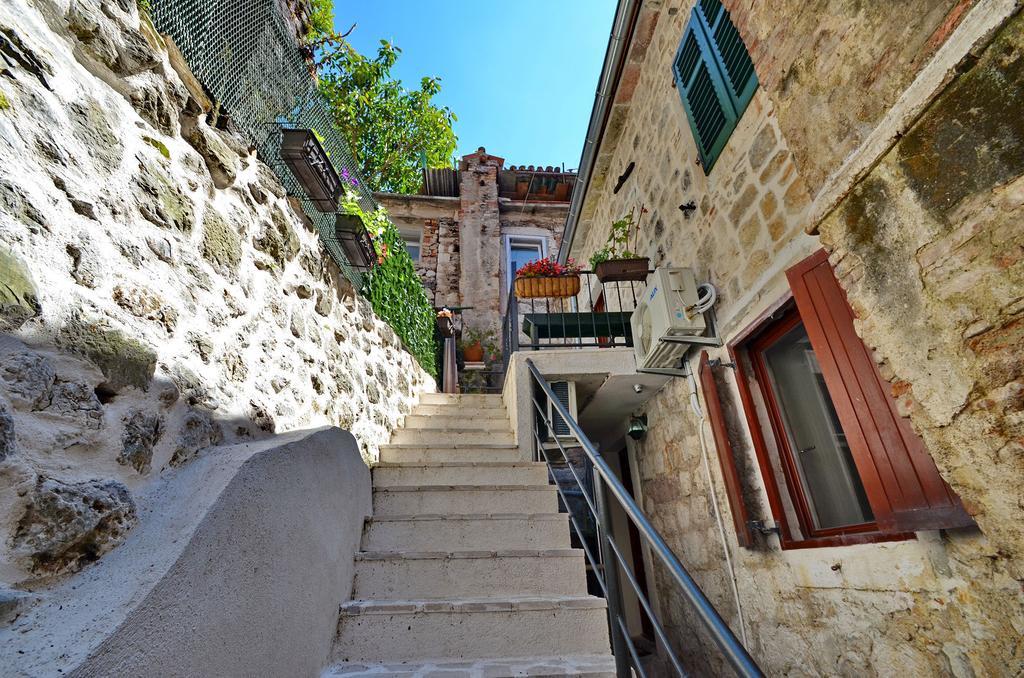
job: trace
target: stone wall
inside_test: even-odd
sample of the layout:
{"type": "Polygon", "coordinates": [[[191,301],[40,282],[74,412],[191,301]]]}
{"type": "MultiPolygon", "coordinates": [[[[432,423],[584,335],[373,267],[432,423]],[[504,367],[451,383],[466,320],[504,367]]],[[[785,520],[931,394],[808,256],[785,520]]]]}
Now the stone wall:
{"type": "Polygon", "coordinates": [[[958,25],[976,0],[917,0],[897,3],[851,2],[828,0],[775,2],[765,5],[726,0],[726,4],[755,62],[761,86],[772,94],[781,128],[793,148],[804,179],[813,194],[850,153],[856,149],[912,81],[919,70],[958,25]]]}
{"type": "Polygon", "coordinates": [[[325,256],[316,237],[275,178],[245,141],[206,124],[204,113],[170,65],[160,39],[138,15],[134,2],[16,0],[0,7],[0,42],[4,44],[0,86],[0,365],[0,527],[0,581],[11,583],[77,569],[120,541],[140,511],[132,496],[217,445],[308,426],[332,424],[352,431],[369,461],[421,391],[435,388],[432,381],[325,256]]]}
{"type": "MultiPolygon", "coordinates": [[[[862,90],[805,83],[808,92],[831,98],[843,113],[791,133],[796,108],[765,87],[757,92],[709,177],[703,172],[669,68],[694,3],[681,0],[643,6],[570,254],[583,261],[606,240],[610,223],[633,208],[646,207],[639,249],[657,265],[692,267],[721,291],[717,311],[720,333],[727,342],[788,292],[785,270],[823,246],[835,249],[833,260],[859,317],[858,330],[888,363],[882,366],[947,479],[977,514],[980,529],[921,532],[912,540],[838,547],[781,550],[775,537],[759,538],[753,549],[738,547],[710,430],[689,409],[690,385],[675,379],[646,405],[650,432],[636,448],[644,510],[737,633],[745,632],[753,655],[769,675],[1013,675],[1020,670],[1024,603],[1020,579],[1020,275],[1021,149],[1019,124],[1019,27],[1010,26],[958,87],[944,96],[822,227],[822,238],[807,236],[810,191],[849,151],[849,145],[885,110],[886,100],[860,124],[844,123],[849,97],[863,97],[862,90]],[[744,622],[741,626],[723,548],[731,554],[744,622]],[[617,195],[610,189],[631,161],[636,167],[617,195]],[[715,506],[724,513],[725,544],[716,524],[715,506]],[[837,135],[826,144],[816,136],[830,129],[837,135]],[[707,443],[711,485],[702,451],[707,443]]],[[[697,628],[690,608],[655,567],[659,607],[682,654],[697,676],[722,673],[721,656],[697,628]]],[[[772,519],[732,371],[720,370],[720,392],[753,518],[772,519]]],[[[869,51],[935,32],[934,24],[956,14],[951,2],[894,25],[869,51]]],[[[841,59],[848,74],[863,66],[843,46],[835,56],[824,42],[818,60],[841,59]]],[[[903,73],[878,75],[886,91],[897,91],[911,79],[903,73]]],[[[771,45],[754,46],[754,55],[791,53],[783,35],[771,45]]],[[[782,27],[774,4],[749,23],[782,27]]],[[[846,3],[827,3],[839,15],[846,3]]],[[[862,12],[882,11],[857,2],[862,12]]],[[[724,348],[710,354],[729,360],[724,348]]],[[[762,4],[745,3],[752,15],[762,4]]]]}
{"type": "Polygon", "coordinates": [[[499,180],[504,159],[489,154],[481,147],[477,152],[463,157],[461,162],[459,196],[401,195],[381,193],[375,195],[402,230],[421,233],[421,255],[417,271],[435,306],[472,306],[463,317],[466,326],[500,334],[501,320],[507,301],[507,268],[505,238],[516,235],[540,237],[546,241],[549,254],[554,256],[561,242],[561,234],[568,208],[567,203],[547,200],[517,200],[499,196],[499,180]]]}

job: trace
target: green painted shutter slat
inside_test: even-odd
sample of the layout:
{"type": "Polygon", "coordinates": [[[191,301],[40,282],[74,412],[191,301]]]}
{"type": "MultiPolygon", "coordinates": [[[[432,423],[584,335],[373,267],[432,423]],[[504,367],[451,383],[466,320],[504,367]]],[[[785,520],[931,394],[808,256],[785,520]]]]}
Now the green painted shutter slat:
{"type": "Polygon", "coordinates": [[[715,63],[722,72],[736,117],[741,117],[752,98],[758,84],[754,66],[746,47],[728,12],[722,5],[720,0],[700,0],[695,11],[709,42],[716,55],[715,63]]]}
{"type": "Polygon", "coordinates": [[[714,63],[715,55],[706,37],[692,20],[673,62],[674,78],[689,121],[705,173],[709,173],[735,125],[736,118],[729,96],[728,87],[714,63]]]}

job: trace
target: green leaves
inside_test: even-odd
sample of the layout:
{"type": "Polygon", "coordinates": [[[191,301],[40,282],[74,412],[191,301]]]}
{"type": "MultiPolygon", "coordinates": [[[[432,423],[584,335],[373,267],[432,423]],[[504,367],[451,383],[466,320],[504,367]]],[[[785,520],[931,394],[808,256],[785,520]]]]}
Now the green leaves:
{"type": "Polygon", "coordinates": [[[423,158],[429,167],[444,167],[449,165],[457,140],[452,127],[457,118],[447,107],[438,107],[431,102],[441,89],[440,77],[421,78],[419,89],[409,90],[391,76],[391,71],[402,50],[386,40],[381,41],[376,56],[371,59],[359,53],[341,37],[333,34],[318,43],[317,60],[320,91],[328,101],[336,124],[346,138],[363,179],[372,190],[405,193],[419,191],[423,158]]]}
{"type": "MultiPolygon", "coordinates": [[[[405,244],[397,228],[385,217],[381,233],[374,238],[375,242],[380,241],[385,245],[387,254],[380,265],[367,275],[367,295],[377,315],[389,323],[424,370],[436,377],[435,313],[416,272],[411,258],[405,248],[405,244]]],[[[363,220],[369,230],[373,228],[363,220]]],[[[373,214],[384,213],[382,209],[373,214]]]]}

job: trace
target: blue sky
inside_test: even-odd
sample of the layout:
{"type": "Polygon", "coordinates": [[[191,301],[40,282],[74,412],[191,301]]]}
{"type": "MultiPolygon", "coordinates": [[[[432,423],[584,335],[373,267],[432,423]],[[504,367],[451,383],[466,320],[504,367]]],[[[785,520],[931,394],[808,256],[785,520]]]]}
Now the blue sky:
{"type": "Polygon", "coordinates": [[[615,0],[516,0],[508,3],[489,0],[365,0],[358,2],[335,0],[336,30],[344,33],[354,22],[358,25],[348,39],[358,50],[370,56],[375,53],[380,39],[389,39],[403,50],[393,73],[407,85],[416,88],[422,75],[441,76],[441,93],[435,100],[456,112],[460,156],[485,146],[489,152],[505,158],[506,165],[561,165],[577,168],[614,13],[615,0]]]}

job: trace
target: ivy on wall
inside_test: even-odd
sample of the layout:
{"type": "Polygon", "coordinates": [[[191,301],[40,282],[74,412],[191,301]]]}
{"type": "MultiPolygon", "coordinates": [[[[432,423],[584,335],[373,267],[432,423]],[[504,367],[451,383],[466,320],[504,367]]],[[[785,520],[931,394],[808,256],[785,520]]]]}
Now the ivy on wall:
{"type": "Polygon", "coordinates": [[[370,214],[362,211],[353,199],[342,201],[342,210],[360,217],[371,236],[378,259],[378,265],[364,276],[365,293],[377,315],[391,326],[403,341],[407,350],[415,357],[423,369],[433,376],[437,377],[435,330],[435,312],[429,300],[399,231],[387,217],[385,209],[379,208],[370,214]]]}

